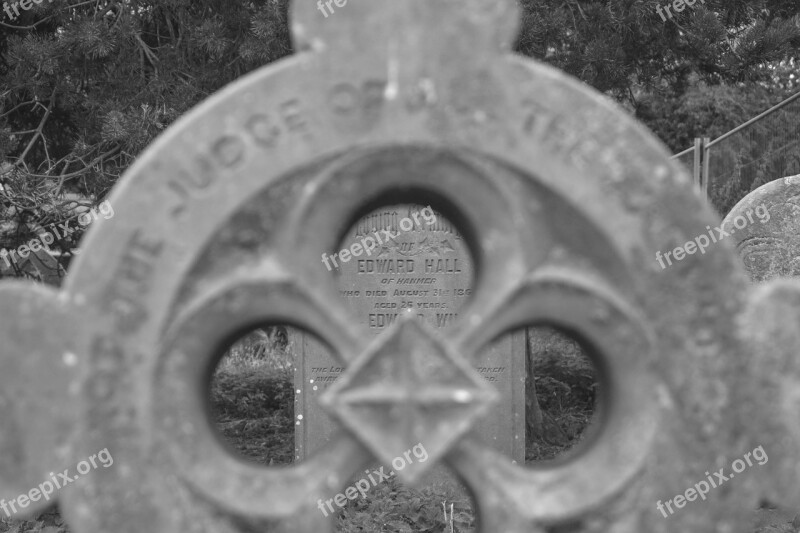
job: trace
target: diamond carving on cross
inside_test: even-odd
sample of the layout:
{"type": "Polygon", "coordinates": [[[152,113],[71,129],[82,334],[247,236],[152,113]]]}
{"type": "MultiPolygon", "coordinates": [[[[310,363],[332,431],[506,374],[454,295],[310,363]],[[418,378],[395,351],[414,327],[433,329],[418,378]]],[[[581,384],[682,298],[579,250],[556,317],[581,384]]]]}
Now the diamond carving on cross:
{"type": "Polygon", "coordinates": [[[377,339],[352,365],[342,377],[319,400],[327,412],[362,440],[376,457],[388,464],[411,446],[423,442],[432,460],[414,464],[396,473],[404,482],[414,483],[466,433],[497,399],[498,393],[444,340],[414,315],[409,313],[401,316],[391,330],[377,339]]]}

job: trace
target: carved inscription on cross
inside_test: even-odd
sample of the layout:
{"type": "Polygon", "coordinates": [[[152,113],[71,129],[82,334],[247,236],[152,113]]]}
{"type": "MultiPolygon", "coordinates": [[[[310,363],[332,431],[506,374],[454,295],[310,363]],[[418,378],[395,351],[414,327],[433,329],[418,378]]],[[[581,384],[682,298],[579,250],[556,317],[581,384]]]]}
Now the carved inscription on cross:
{"type": "MultiPolygon", "coordinates": [[[[550,68],[512,55],[519,4],[511,0],[371,0],[354,3],[325,20],[312,2],[293,2],[291,16],[296,55],[238,81],[181,119],[138,159],[111,196],[117,216],[92,228],[60,292],[0,284],[0,391],[14,390],[18,403],[2,402],[2,445],[13,460],[0,461],[0,486],[18,494],[46,477],[41,471],[91,443],[85,455],[108,446],[116,464],[59,498],[76,533],[154,531],[241,532],[265,529],[304,532],[330,531],[332,524],[315,509],[316,498],[335,493],[370,461],[388,458],[425,438],[429,466],[445,464],[467,483],[479,507],[483,532],[530,533],[565,527],[579,530],[648,531],[654,520],[653,502],[724,457],[757,447],[743,421],[796,434],[753,390],[761,370],[735,333],[748,298],[742,267],[730,247],[719,246],[671,271],[653,267],[653,253],[689,241],[704,227],[719,222],[695,195],[687,176],[652,136],[622,111],[585,86],[550,68]],[[340,431],[301,464],[279,470],[245,463],[223,446],[209,421],[205,393],[222,345],[237,334],[264,323],[292,323],[324,341],[333,360],[310,364],[320,376],[334,377],[322,400],[340,431]],[[601,422],[576,456],[546,469],[526,469],[473,435],[506,374],[513,378],[512,362],[480,362],[486,348],[508,331],[534,324],[557,325],[587,341],[602,370],[607,401],[601,422]],[[321,252],[335,250],[352,223],[376,208],[428,203],[457,224],[473,261],[471,268],[436,239],[437,253],[398,242],[394,266],[349,262],[366,287],[345,286],[318,262],[321,252]],[[471,286],[429,287],[446,278],[464,279],[472,269],[471,286]],[[429,291],[437,287],[449,293],[398,293],[401,309],[374,306],[393,303],[394,291],[429,291]],[[32,325],[40,315],[53,325],[44,335],[32,325]]],[[[757,501],[758,483],[744,483],[669,518],[673,531],[732,530],[747,522],[748,502],[757,501]]],[[[758,297],[762,306],[794,292],[784,288],[758,297]]],[[[316,401],[305,381],[296,402],[316,401]]],[[[794,369],[780,350],[772,367],[794,369]]],[[[796,466],[797,452],[786,447],[783,452],[796,466]]],[[[781,478],[781,492],[793,485],[781,478]]],[[[425,471],[409,472],[411,482],[425,471]]]]}

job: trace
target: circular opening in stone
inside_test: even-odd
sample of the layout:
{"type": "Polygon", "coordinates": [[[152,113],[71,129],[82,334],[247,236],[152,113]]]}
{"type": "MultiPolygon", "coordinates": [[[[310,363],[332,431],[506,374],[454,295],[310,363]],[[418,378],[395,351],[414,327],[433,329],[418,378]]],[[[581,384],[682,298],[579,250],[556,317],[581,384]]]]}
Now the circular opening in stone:
{"type": "Polygon", "coordinates": [[[243,459],[257,464],[279,466],[291,464],[294,458],[295,416],[295,388],[296,344],[303,334],[299,329],[284,325],[270,325],[251,329],[238,336],[224,348],[224,353],[212,374],[208,398],[210,416],[219,436],[231,450],[243,459]]]}
{"type": "Polygon", "coordinates": [[[595,363],[596,359],[590,347],[569,332],[549,326],[537,326],[522,329],[527,339],[525,368],[526,384],[525,390],[526,440],[525,461],[527,465],[541,466],[566,462],[588,447],[597,433],[603,405],[601,391],[602,375],[595,363]]]}
{"type": "Polygon", "coordinates": [[[475,423],[473,436],[520,465],[543,466],[565,462],[577,455],[591,441],[599,414],[601,374],[585,345],[569,333],[552,327],[534,326],[514,329],[504,334],[482,349],[473,363],[473,368],[499,393],[498,400],[483,417],[475,423]]]}
{"type": "Polygon", "coordinates": [[[471,299],[476,275],[475,261],[464,235],[454,223],[429,204],[405,203],[386,205],[373,209],[357,219],[340,241],[336,257],[330,257],[329,267],[335,277],[340,296],[345,306],[357,320],[376,335],[393,325],[401,314],[413,313],[436,330],[446,329],[458,320],[460,309],[471,299]]]}

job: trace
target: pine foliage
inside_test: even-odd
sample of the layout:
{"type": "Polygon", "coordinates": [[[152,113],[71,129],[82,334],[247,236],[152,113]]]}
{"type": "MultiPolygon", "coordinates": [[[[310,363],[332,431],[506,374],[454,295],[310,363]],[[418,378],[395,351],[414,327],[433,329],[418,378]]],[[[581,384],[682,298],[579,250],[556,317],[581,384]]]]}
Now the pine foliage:
{"type": "Polygon", "coordinates": [[[61,0],[39,4],[13,21],[0,11],[0,221],[0,246],[13,247],[27,240],[30,228],[46,218],[66,218],[77,195],[99,203],[139,153],[173,121],[216,90],[244,74],[291,52],[287,21],[287,0],[228,1],[224,0],[102,0],[95,2],[61,0]]]}
{"type": "MultiPolygon", "coordinates": [[[[38,4],[12,22],[0,11],[0,218],[0,246],[25,242],[28,225],[46,218],[58,218],[71,205],[66,198],[78,195],[99,202],[136,157],[151,141],[187,110],[234,79],[291,53],[286,0],[60,0],[38,4]]],[[[798,89],[798,50],[800,46],[800,5],[794,0],[702,0],[664,22],[656,9],[668,0],[519,0],[524,18],[516,50],[564,70],[614,98],[652,128],[675,151],[691,146],[692,138],[733,127],[798,89]]]]}
{"type": "MultiPolygon", "coordinates": [[[[754,104],[763,104],[765,88],[770,92],[768,100],[772,105],[799,89],[797,61],[800,53],[800,4],[788,0],[697,0],[695,4],[664,20],[657,10],[673,3],[666,0],[601,0],[581,1],[521,0],[524,15],[523,30],[517,44],[519,52],[551,63],[619,101],[655,130],[672,149],[678,151],[691,146],[691,139],[709,134],[708,123],[693,120],[673,122],[674,114],[689,107],[697,92],[723,87],[736,92],[743,112],[749,113],[754,104]],[[675,127],[666,127],[671,120],[675,127]]],[[[729,129],[750,118],[753,114],[738,114],[720,127],[729,129]]]]}

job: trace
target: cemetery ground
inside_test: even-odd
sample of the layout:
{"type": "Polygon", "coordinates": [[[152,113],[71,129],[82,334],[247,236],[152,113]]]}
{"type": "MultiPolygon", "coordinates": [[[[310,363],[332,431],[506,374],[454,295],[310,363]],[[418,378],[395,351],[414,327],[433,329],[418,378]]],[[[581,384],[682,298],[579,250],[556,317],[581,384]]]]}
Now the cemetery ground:
{"type": "MultiPolygon", "coordinates": [[[[294,453],[294,390],[292,368],[292,347],[285,336],[267,335],[258,331],[240,339],[222,359],[213,378],[210,394],[212,416],[222,438],[232,450],[244,459],[263,465],[277,467],[291,464],[294,453]]],[[[550,460],[566,454],[581,441],[593,417],[598,384],[593,368],[576,343],[552,330],[543,330],[531,348],[536,355],[534,365],[537,393],[545,420],[543,437],[527,443],[526,464],[550,460]]],[[[350,501],[335,515],[336,533],[475,533],[477,525],[473,502],[466,492],[445,485],[410,489],[393,479],[370,488],[365,497],[350,501]]],[[[0,533],[70,533],[57,509],[53,508],[30,520],[13,520],[0,517],[0,533]]],[[[785,523],[792,518],[775,511],[761,510],[756,518],[756,533],[794,533],[798,530],[785,523]]],[[[570,527],[549,528],[547,533],[570,533],[570,527]]]]}

